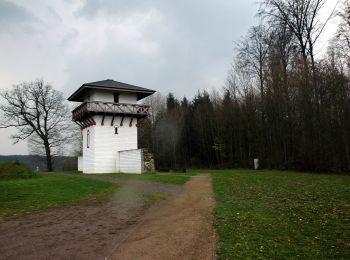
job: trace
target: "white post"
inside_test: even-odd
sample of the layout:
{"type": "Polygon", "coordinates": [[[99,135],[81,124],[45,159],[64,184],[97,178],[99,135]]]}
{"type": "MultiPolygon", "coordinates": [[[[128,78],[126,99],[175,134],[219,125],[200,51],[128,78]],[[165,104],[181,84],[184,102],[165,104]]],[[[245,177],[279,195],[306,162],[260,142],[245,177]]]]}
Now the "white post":
{"type": "Polygon", "coordinates": [[[254,169],[259,169],[259,159],[258,158],[254,158],[254,169]]]}

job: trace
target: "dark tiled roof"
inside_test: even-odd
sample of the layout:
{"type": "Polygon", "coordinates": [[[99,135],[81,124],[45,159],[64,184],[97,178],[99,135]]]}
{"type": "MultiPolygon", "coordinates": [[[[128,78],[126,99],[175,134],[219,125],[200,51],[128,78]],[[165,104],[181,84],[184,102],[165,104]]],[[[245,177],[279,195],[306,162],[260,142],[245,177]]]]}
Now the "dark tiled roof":
{"type": "Polygon", "coordinates": [[[148,96],[154,93],[156,91],[149,89],[140,87],[120,82],[112,80],[113,79],[108,79],[106,80],[93,82],[89,83],[85,83],[67,99],[70,101],[76,101],[81,102],[83,101],[83,97],[86,92],[91,89],[100,89],[120,91],[132,92],[137,93],[137,99],[139,100],[148,96]]]}
{"type": "Polygon", "coordinates": [[[112,80],[113,79],[108,79],[106,80],[88,83],[83,84],[83,86],[89,86],[104,87],[122,89],[128,90],[143,91],[154,92],[156,91],[152,90],[136,86],[120,82],[112,80]]]}

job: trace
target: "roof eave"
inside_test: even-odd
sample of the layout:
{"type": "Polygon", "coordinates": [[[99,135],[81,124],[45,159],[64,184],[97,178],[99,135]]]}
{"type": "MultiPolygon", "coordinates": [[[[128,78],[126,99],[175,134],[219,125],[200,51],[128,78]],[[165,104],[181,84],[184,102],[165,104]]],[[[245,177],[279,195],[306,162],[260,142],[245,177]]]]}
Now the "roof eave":
{"type": "Polygon", "coordinates": [[[105,90],[114,91],[112,90],[124,92],[135,93],[137,94],[137,100],[140,100],[155,93],[157,91],[146,89],[148,90],[130,90],[121,88],[109,87],[98,87],[91,85],[87,84],[83,84],[79,89],[74,92],[71,96],[67,98],[68,101],[81,102],[83,102],[83,98],[80,93],[83,92],[84,89],[92,89],[105,90]],[[143,96],[139,98],[140,95],[138,94],[145,94],[140,96],[143,96]]]}

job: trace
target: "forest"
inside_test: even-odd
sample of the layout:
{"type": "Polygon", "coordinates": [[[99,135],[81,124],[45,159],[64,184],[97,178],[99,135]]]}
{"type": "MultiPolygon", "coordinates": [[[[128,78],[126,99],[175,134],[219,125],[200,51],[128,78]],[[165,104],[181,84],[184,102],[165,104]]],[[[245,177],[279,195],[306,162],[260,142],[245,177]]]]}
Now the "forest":
{"type": "Polygon", "coordinates": [[[327,16],[321,15],[327,0],[265,0],[260,2],[259,18],[261,22],[251,28],[234,47],[233,63],[222,90],[200,91],[191,99],[175,97],[171,92],[165,96],[158,94],[152,96],[146,101],[152,108],[151,116],[139,124],[140,147],[145,148],[154,153],[157,168],[167,168],[171,169],[196,167],[207,168],[243,168],[252,167],[254,158],[259,158],[261,168],[268,168],[320,172],[350,172],[350,2],[332,1],[333,6],[327,16]],[[338,20],[337,34],[331,36],[326,48],[322,46],[320,39],[330,21],[338,20]]]}

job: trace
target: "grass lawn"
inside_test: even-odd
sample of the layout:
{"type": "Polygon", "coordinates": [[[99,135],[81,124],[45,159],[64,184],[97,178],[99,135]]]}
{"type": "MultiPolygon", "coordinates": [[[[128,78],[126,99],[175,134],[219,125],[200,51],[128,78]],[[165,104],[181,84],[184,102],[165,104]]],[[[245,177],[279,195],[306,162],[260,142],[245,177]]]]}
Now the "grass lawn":
{"type": "Polygon", "coordinates": [[[157,182],[170,184],[174,184],[181,185],[188,181],[191,175],[194,175],[185,173],[181,174],[181,173],[177,174],[173,173],[174,174],[167,174],[163,175],[155,174],[129,174],[117,173],[113,173],[111,174],[107,174],[107,175],[119,178],[123,178],[136,179],[140,180],[157,182]],[[189,175],[187,176],[184,175],[189,175]]]}
{"type": "Polygon", "coordinates": [[[322,175],[275,171],[230,170],[212,171],[214,192],[217,200],[217,207],[215,213],[215,220],[220,241],[218,253],[219,259],[251,258],[280,259],[294,258],[307,259],[350,259],[350,176],[322,175]]]}
{"type": "Polygon", "coordinates": [[[86,199],[101,199],[108,195],[116,187],[112,183],[88,179],[77,176],[51,176],[43,175],[42,177],[31,179],[10,180],[0,181],[0,213],[3,217],[7,218],[18,214],[29,213],[34,211],[63,206],[86,199]]]}

